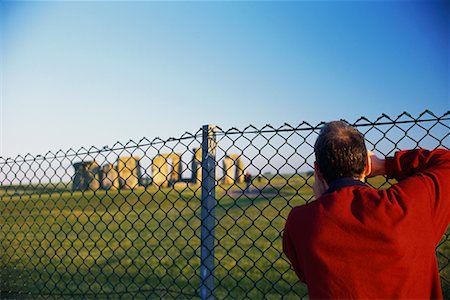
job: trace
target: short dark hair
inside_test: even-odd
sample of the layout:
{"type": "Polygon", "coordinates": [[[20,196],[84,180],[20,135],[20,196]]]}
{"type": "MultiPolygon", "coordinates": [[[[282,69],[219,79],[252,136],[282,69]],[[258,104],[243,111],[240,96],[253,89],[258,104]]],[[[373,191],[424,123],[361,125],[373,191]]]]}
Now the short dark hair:
{"type": "Polygon", "coordinates": [[[315,143],[314,148],[316,160],[319,169],[327,183],[339,178],[349,177],[354,178],[360,178],[364,172],[367,162],[367,151],[364,140],[364,136],[355,128],[342,121],[332,121],[324,125],[321,129],[318,137],[315,143]]]}

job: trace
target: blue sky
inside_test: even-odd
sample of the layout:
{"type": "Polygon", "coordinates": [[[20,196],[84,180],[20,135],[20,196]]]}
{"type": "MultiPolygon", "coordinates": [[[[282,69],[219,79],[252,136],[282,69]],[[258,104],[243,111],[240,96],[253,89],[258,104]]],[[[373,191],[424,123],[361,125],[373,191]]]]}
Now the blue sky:
{"type": "Polygon", "coordinates": [[[374,119],[384,113],[395,116],[406,110],[415,116],[427,108],[439,115],[450,109],[449,69],[449,3],[441,1],[367,1],[211,2],[78,2],[0,1],[1,126],[0,131],[0,156],[11,157],[29,152],[33,154],[92,145],[100,147],[129,139],[178,137],[185,132],[195,132],[203,124],[212,123],[224,128],[271,124],[277,127],[285,122],[295,125],[305,121],[312,123],[341,118],[353,121],[362,116],[374,119]]]}

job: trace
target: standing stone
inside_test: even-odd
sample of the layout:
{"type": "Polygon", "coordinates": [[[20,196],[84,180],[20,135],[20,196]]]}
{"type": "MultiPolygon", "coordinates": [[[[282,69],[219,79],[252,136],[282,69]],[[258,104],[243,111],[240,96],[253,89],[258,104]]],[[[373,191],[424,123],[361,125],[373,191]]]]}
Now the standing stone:
{"type": "Polygon", "coordinates": [[[230,154],[232,155],[227,155],[223,160],[223,166],[224,172],[223,183],[226,184],[240,183],[244,182],[244,169],[243,164],[241,158],[241,156],[237,154],[230,154]],[[233,165],[234,167],[234,175],[233,172],[233,165]]]}
{"type": "Polygon", "coordinates": [[[132,189],[138,187],[141,174],[140,166],[139,162],[140,158],[132,156],[130,157],[119,157],[117,165],[117,169],[119,180],[119,184],[121,189],[132,189]]]}
{"type": "Polygon", "coordinates": [[[72,190],[75,191],[98,190],[100,187],[100,168],[96,161],[85,161],[74,163],[73,165],[75,172],[72,182],[72,190]]]}
{"type": "Polygon", "coordinates": [[[96,162],[95,160],[87,164],[88,178],[89,185],[88,186],[89,190],[95,191],[99,189],[100,189],[100,167],[96,162]]]}
{"type": "Polygon", "coordinates": [[[102,183],[102,188],[108,190],[112,190],[119,189],[119,176],[116,167],[112,164],[107,164],[103,166],[103,175],[101,183],[102,183]]]}
{"type": "Polygon", "coordinates": [[[202,149],[200,148],[195,148],[193,149],[194,153],[191,165],[192,171],[192,175],[191,182],[194,183],[199,183],[201,182],[202,174],[201,166],[202,156],[202,149]]]}
{"type": "Polygon", "coordinates": [[[158,155],[152,159],[152,164],[151,168],[152,172],[152,183],[156,185],[157,186],[163,187],[167,187],[169,183],[169,178],[168,180],[169,173],[167,161],[166,157],[163,155],[158,155]]]}
{"type": "Polygon", "coordinates": [[[75,171],[75,173],[72,180],[72,191],[82,191],[86,190],[87,184],[86,186],[85,179],[86,175],[85,177],[86,172],[84,163],[82,162],[77,162],[72,165],[75,171]]]}
{"type": "Polygon", "coordinates": [[[182,167],[181,162],[181,154],[176,153],[172,153],[166,156],[170,159],[172,160],[172,168],[170,174],[170,182],[173,184],[181,180],[182,167]]]}
{"type": "Polygon", "coordinates": [[[223,158],[223,170],[224,174],[223,181],[224,184],[233,184],[235,179],[235,177],[233,173],[233,169],[234,161],[230,158],[228,156],[225,156],[224,160],[223,158]]]}
{"type": "Polygon", "coordinates": [[[244,182],[245,175],[244,174],[244,168],[243,163],[241,159],[240,155],[235,155],[238,157],[236,158],[235,159],[235,167],[236,165],[235,174],[235,179],[236,183],[240,183],[244,182]]]}

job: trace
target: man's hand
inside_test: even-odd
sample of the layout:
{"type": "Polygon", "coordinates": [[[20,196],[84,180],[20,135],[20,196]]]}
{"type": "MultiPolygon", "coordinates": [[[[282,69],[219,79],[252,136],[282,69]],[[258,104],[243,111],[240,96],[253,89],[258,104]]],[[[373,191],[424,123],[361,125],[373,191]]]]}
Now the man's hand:
{"type": "Polygon", "coordinates": [[[369,172],[367,177],[372,177],[380,175],[385,175],[385,160],[383,159],[378,158],[375,154],[370,151],[368,151],[368,159],[367,163],[369,167],[369,172]]]}

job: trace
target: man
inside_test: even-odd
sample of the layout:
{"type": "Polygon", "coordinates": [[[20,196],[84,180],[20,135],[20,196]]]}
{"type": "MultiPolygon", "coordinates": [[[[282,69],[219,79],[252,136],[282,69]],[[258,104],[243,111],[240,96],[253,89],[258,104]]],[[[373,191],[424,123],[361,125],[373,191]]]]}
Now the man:
{"type": "Polygon", "coordinates": [[[252,182],[252,177],[250,173],[251,172],[246,172],[244,175],[244,182],[246,183],[246,187],[244,191],[246,192],[250,192],[250,190],[252,182]]]}
{"type": "Polygon", "coordinates": [[[450,220],[450,151],[441,149],[430,151],[421,149],[397,152],[394,157],[380,159],[366,150],[363,136],[354,128],[341,121],[335,121],[324,125],[315,144],[315,182],[313,186],[316,200],[305,205],[293,208],[286,223],[283,236],[283,249],[299,279],[307,284],[310,298],[372,298],[385,299],[402,298],[419,299],[442,298],[435,248],[445,232],[450,220]],[[400,181],[385,190],[376,190],[363,183],[365,177],[384,175],[400,181]]]}

